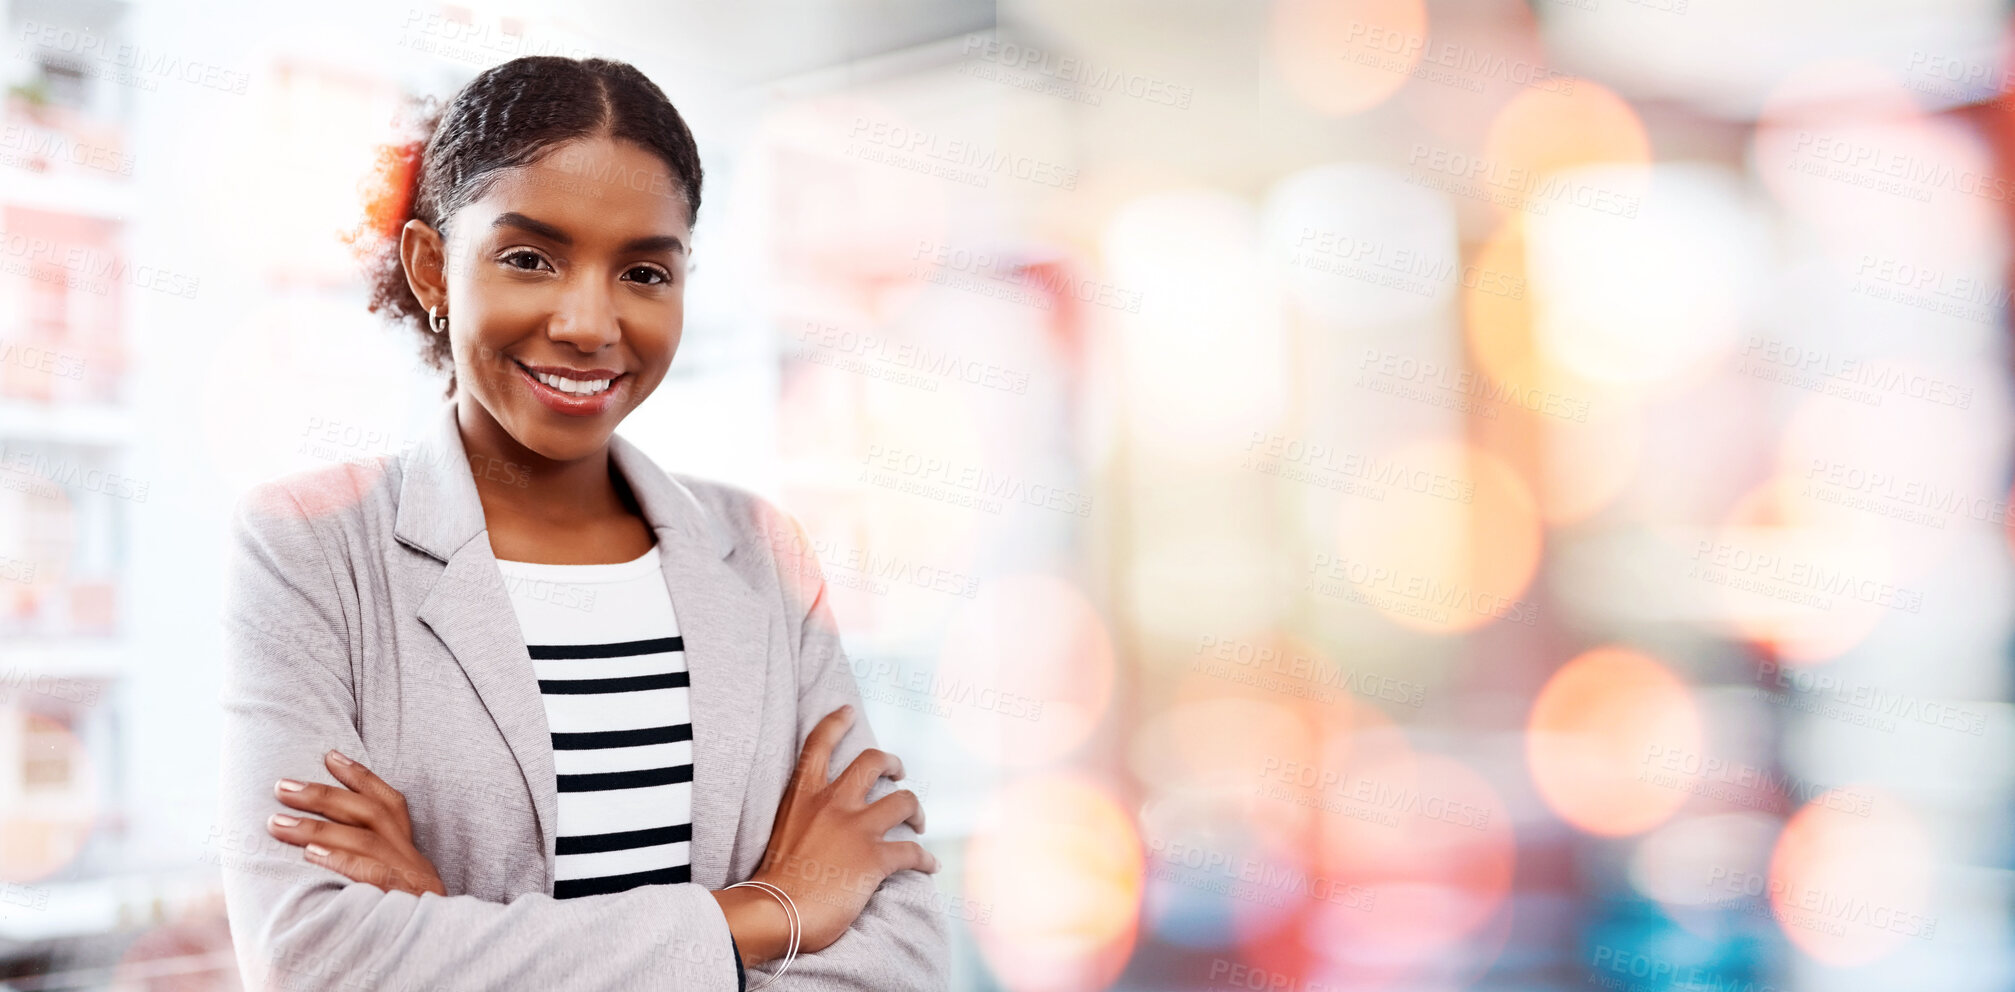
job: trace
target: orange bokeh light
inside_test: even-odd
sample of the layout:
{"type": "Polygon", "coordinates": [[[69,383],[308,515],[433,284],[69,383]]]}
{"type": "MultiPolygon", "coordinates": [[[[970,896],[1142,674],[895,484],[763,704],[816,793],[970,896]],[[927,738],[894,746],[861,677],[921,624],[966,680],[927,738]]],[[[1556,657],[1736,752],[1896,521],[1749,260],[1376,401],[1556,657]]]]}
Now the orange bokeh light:
{"type": "Polygon", "coordinates": [[[1515,216],[1505,220],[1475,254],[1465,275],[1461,298],[1468,350],[1480,370],[1496,378],[1510,380],[1530,373],[1538,356],[1533,337],[1532,315],[1523,223],[1515,216]]]}
{"type": "Polygon", "coordinates": [[[1773,915],[1789,941],[1818,962],[1844,967],[1868,964],[1892,952],[1906,939],[1934,937],[1938,919],[1930,913],[1932,857],[1929,836],[1915,817],[1892,797],[1862,785],[1815,798],[1785,825],[1772,856],[1767,889],[1773,915]],[[1873,796],[1861,816],[1863,796],[1873,796]]]}
{"type": "Polygon", "coordinates": [[[1547,361],[1534,336],[1532,297],[1523,220],[1515,214],[1504,221],[1465,267],[1462,298],[1467,348],[1480,373],[1514,390],[1541,390],[1554,404],[1553,416],[1545,406],[1536,412],[1507,404],[1508,413],[1524,417],[1542,436],[1541,460],[1530,487],[1544,521],[1555,526],[1584,521],[1612,503],[1635,477],[1643,444],[1641,414],[1614,390],[1547,361]]]}
{"type": "Polygon", "coordinates": [[[1272,47],[1276,67],[1291,92],[1316,111],[1333,117],[1355,114],[1383,102],[1408,81],[1425,48],[1428,19],[1424,0],[1362,0],[1347,4],[1313,0],[1277,0],[1272,15],[1272,47]]]}
{"type": "Polygon", "coordinates": [[[1657,781],[1648,758],[1663,748],[1699,754],[1704,738],[1703,722],[1688,686],[1656,660],[1629,649],[1602,646],[1572,659],[1551,677],[1536,698],[1529,718],[1527,752],[1531,774],[1544,801],[1564,820],[1595,835],[1620,836],[1644,832],[1665,820],[1685,804],[1688,792],[1676,783],[1657,781]]]}
{"type": "Polygon", "coordinates": [[[1584,78],[1571,90],[1562,92],[1527,89],[1506,104],[1493,121],[1485,144],[1485,157],[1499,170],[1521,170],[1535,176],[1580,166],[1601,164],[1648,165],[1651,159],[1650,143],[1644,124],[1630,104],[1612,91],[1584,78]]]}
{"type": "MultiPolygon", "coordinates": [[[[1152,721],[1138,738],[1136,764],[1148,779],[1165,788],[1190,787],[1237,799],[1246,826],[1255,833],[1257,842],[1278,857],[1295,856],[1307,840],[1318,806],[1293,783],[1280,781],[1279,769],[1309,767],[1344,759],[1332,743],[1326,756],[1318,753],[1322,740],[1379,740],[1404,748],[1403,735],[1392,719],[1374,706],[1339,691],[1318,698],[1300,697],[1253,686],[1227,682],[1227,678],[1241,674],[1234,663],[1219,663],[1231,666],[1215,676],[1207,671],[1188,673],[1177,686],[1178,703],[1152,721]]],[[[1316,670],[1334,674],[1341,670],[1333,666],[1316,670]]],[[[1289,660],[1315,655],[1288,655],[1289,660]]]]}
{"type": "MultiPolygon", "coordinates": [[[[1548,183],[1547,175],[1584,166],[1650,166],[1652,149],[1642,119],[1625,99],[1594,82],[1582,79],[1568,92],[1525,90],[1508,102],[1493,119],[1477,166],[1480,178],[1496,191],[1491,201],[1502,214],[1529,209],[1542,213],[1566,188],[1548,183]]],[[[1596,192],[1620,204],[1641,198],[1649,184],[1648,167],[1603,177],[1596,192]]]]}
{"type": "Polygon", "coordinates": [[[1337,560],[1319,564],[1311,575],[1310,590],[1327,598],[1369,606],[1402,626],[1439,635],[1473,630],[1497,619],[1517,623],[1534,622],[1536,606],[1519,600],[1532,578],[1541,553],[1541,530],[1535,502],[1518,474],[1495,455],[1461,442],[1431,440],[1402,444],[1389,453],[1390,466],[1410,486],[1394,486],[1390,498],[1377,502],[1342,500],[1337,560]]]}
{"type": "Polygon", "coordinates": [[[1252,699],[1224,698],[1198,700],[1169,708],[1150,721],[1141,731],[1141,774],[1165,787],[1227,787],[1235,794],[1251,790],[1254,772],[1266,758],[1312,754],[1314,747],[1311,724],[1294,711],[1278,703],[1252,699]]]}
{"type": "Polygon", "coordinates": [[[1714,583],[1719,611],[1740,635],[1792,665],[1829,661],[1867,638],[1890,610],[1921,608],[1921,594],[1898,568],[1891,541],[1880,534],[1857,534],[1831,527],[1798,525],[1800,501],[1796,479],[1779,474],[1751,491],[1736,504],[1716,538],[1694,551],[1696,577],[1714,583]]]}
{"type": "Polygon", "coordinates": [[[1057,775],[1023,779],[994,794],[977,821],[984,825],[967,843],[965,888],[969,903],[987,914],[970,925],[985,959],[1003,985],[1014,992],[1070,992],[1103,988],[1115,978],[1131,952],[1137,929],[1143,882],[1143,848],[1131,817],[1100,787],[1075,775],[1057,775]]]}

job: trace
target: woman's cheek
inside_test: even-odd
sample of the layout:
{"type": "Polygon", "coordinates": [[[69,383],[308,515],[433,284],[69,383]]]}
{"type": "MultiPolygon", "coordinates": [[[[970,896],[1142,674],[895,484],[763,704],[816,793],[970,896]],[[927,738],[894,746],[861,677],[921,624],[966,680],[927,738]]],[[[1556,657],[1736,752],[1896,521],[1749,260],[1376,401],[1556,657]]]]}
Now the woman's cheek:
{"type": "Polygon", "coordinates": [[[471,380],[486,393],[493,393],[506,385],[507,365],[508,361],[499,349],[484,341],[476,340],[466,345],[465,354],[466,378],[471,380]]]}

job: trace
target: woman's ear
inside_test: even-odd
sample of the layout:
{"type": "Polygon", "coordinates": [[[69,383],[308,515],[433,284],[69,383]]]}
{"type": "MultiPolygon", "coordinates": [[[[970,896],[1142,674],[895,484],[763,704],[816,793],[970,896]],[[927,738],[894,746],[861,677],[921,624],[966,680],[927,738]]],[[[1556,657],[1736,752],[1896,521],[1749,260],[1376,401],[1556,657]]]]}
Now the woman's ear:
{"type": "Polygon", "coordinates": [[[441,305],[447,297],[445,282],[446,246],[440,233],[430,225],[418,219],[409,219],[401,229],[400,250],[402,266],[413,294],[423,307],[430,310],[441,305]]]}

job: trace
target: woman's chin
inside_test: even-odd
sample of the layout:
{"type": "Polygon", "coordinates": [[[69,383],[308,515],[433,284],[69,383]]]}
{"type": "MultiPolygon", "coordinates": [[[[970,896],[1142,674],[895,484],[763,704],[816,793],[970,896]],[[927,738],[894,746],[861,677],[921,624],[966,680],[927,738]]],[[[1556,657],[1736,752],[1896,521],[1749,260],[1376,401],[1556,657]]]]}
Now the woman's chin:
{"type": "Polygon", "coordinates": [[[609,432],[589,429],[585,427],[562,429],[533,427],[522,433],[513,432],[521,444],[534,454],[554,462],[570,462],[595,455],[608,446],[609,432]]]}

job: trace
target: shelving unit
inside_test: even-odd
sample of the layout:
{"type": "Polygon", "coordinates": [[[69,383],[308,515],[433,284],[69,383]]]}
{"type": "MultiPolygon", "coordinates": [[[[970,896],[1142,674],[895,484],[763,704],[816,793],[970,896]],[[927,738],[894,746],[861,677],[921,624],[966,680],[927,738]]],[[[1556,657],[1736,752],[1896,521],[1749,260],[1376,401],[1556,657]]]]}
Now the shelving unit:
{"type": "MultiPolygon", "coordinates": [[[[53,12],[19,2],[1,5],[9,38],[19,40],[4,56],[5,96],[0,105],[0,565],[0,632],[0,864],[0,963],[43,942],[91,937],[143,919],[152,880],[123,872],[126,817],[119,804],[123,680],[134,657],[125,617],[132,592],[129,546],[133,507],[148,496],[124,471],[136,436],[127,377],[133,271],[127,248],[127,224],[139,203],[131,183],[130,98],[74,53],[39,42],[24,26],[53,12]]],[[[66,7],[63,16],[117,43],[128,5],[111,1],[66,7]]]]}

